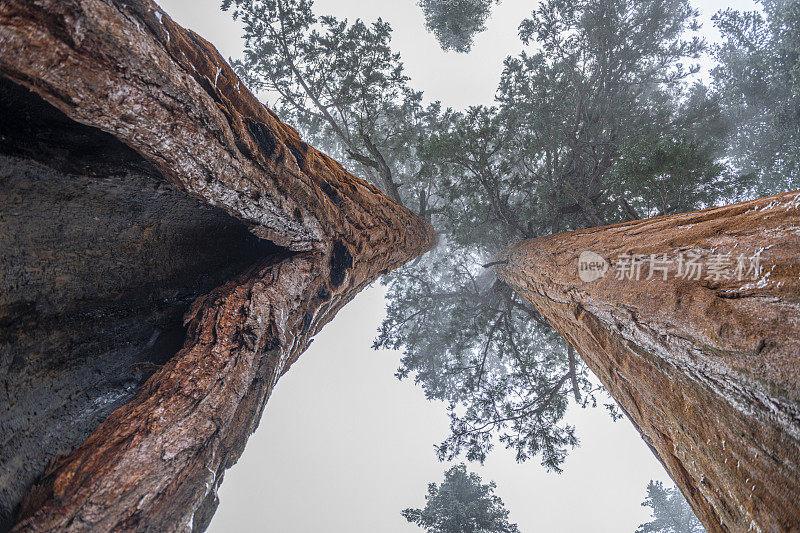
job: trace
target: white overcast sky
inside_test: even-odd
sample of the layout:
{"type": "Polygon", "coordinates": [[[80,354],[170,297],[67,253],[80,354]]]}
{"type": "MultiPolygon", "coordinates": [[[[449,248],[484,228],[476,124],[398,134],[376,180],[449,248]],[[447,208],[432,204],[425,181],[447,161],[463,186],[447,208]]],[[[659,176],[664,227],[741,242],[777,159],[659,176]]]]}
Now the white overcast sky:
{"type": "MultiPolygon", "coordinates": [[[[220,493],[221,503],[209,529],[213,532],[329,533],[420,532],[399,516],[400,509],[423,506],[427,483],[440,480],[448,464],[438,463],[432,447],[449,433],[444,404],[426,401],[421,390],[408,381],[400,382],[394,377],[401,353],[388,351],[372,351],[370,347],[384,312],[384,289],[376,284],[346,306],[277,385],[239,463],[227,472],[220,493]]],[[[641,505],[649,479],[670,480],[627,419],[614,423],[603,409],[570,408],[566,420],[576,426],[582,445],[570,453],[561,475],[546,473],[536,460],[517,465],[512,454],[498,447],[483,466],[472,464],[468,468],[498,485],[497,490],[522,532],[632,532],[650,516],[641,505]]],[[[504,0],[496,7],[485,32],[477,36],[473,51],[466,55],[442,52],[434,38],[424,31],[424,20],[415,0],[315,0],[315,13],[370,21],[380,17],[390,22],[394,30],[393,48],[400,52],[413,87],[424,92],[426,101],[438,100],[456,109],[492,103],[504,57],[522,50],[515,29],[537,4],[522,0],[504,0]]],[[[211,41],[226,58],[241,56],[241,29],[215,0],[156,0],[174,20],[211,41]]],[[[720,8],[754,9],[752,0],[694,1],[704,24],[702,33],[710,42],[719,38],[709,19],[720,8]]]]}

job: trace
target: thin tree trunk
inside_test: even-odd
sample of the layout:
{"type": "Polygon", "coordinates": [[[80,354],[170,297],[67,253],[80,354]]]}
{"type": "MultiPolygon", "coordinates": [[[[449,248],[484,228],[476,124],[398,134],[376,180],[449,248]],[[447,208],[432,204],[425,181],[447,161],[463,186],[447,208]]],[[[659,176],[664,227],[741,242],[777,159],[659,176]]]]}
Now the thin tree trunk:
{"type": "Polygon", "coordinates": [[[800,233],[800,193],[788,193],[736,205],[554,235],[514,244],[498,257],[497,274],[534,305],[583,357],[658,457],[709,531],[791,531],[800,525],[800,233]],[[578,274],[579,255],[586,250],[597,253],[610,267],[603,278],[583,282],[578,274]],[[693,250],[700,256],[696,262],[705,266],[698,280],[695,271],[686,277],[686,261],[678,273],[678,253],[687,259],[693,250]],[[650,277],[650,254],[673,262],[665,272],[657,267],[650,277]],[[639,281],[627,267],[633,253],[643,262],[639,281]],[[724,265],[718,254],[731,253],[724,277],[717,277],[713,265],[724,265]],[[759,257],[760,273],[750,259],[759,257]],[[742,257],[742,272],[736,270],[742,257]]]}
{"type": "MultiPolygon", "coordinates": [[[[27,456],[23,445],[7,456],[0,453],[3,468],[27,461],[19,472],[43,472],[42,458],[55,457],[39,481],[29,489],[19,511],[16,531],[95,530],[202,531],[211,519],[224,470],[236,462],[275,383],[308,345],[312,336],[368,283],[431,248],[436,237],[429,225],[367,183],[347,173],[341,165],[301,141],[297,133],[259,103],[210,44],[176,24],[150,0],[11,0],[0,3],[0,72],[11,93],[24,86],[60,111],[45,111],[40,126],[50,129],[26,150],[24,137],[16,139],[8,165],[22,164],[47,178],[32,184],[24,170],[12,174],[21,192],[11,197],[23,208],[0,204],[0,223],[10,225],[27,248],[19,255],[0,249],[0,263],[11,266],[0,297],[0,364],[26,377],[23,391],[9,401],[7,413],[16,413],[16,398],[47,397],[67,360],[71,368],[91,367],[102,383],[113,378],[99,361],[113,361],[114,336],[143,323],[142,336],[125,340],[126,349],[145,352],[159,342],[159,329],[147,324],[163,317],[162,302],[173,302],[177,285],[191,298],[187,313],[169,325],[181,333],[177,347],[139,389],[110,390],[128,402],[90,427],[77,416],[58,422],[91,433],[84,441],[76,430],[58,444],[64,448],[27,456]],[[44,227],[51,216],[65,239],[55,244],[20,237],[28,209],[57,179],[69,193],[48,199],[54,207],[33,217],[44,227]],[[72,144],[51,152],[77,158],[77,146],[103,152],[102,165],[55,170],[55,163],[37,152],[64,135],[69,130],[72,144]],[[231,234],[243,250],[236,271],[216,263],[231,234]],[[121,216],[131,231],[117,247],[111,227],[121,216]],[[87,339],[82,327],[95,322],[91,354],[76,351],[87,339]],[[162,246],[163,237],[152,232],[188,227],[173,238],[176,245],[162,246]],[[126,270],[107,283],[102,274],[120,261],[126,270]],[[192,245],[199,242],[195,259],[210,258],[204,271],[192,267],[192,245]],[[49,266],[69,265],[64,276],[49,278],[49,266]],[[25,343],[31,331],[45,330],[40,343],[25,343]],[[121,256],[102,254],[106,239],[121,256]],[[195,300],[196,291],[211,279],[216,281],[195,300]],[[115,307],[124,320],[109,316],[111,302],[115,307]],[[73,208],[84,214],[79,221],[68,215],[73,208]],[[32,256],[43,271],[28,268],[32,256]],[[116,201],[128,207],[109,213],[116,201]],[[175,219],[166,224],[158,217],[165,213],[175,219]],[[29,370],[38,360],[46,371],[29,370]],[[245,228],[258,239],[242,235],[245,228]]],[[[32,442],[50,435],[31,433],[34,423],[0,417],[0,426],[11,428],[10,442],[32,442]]],[[[75,376],[62,382],[72,396],[90,398],[75,410],[99,417],[90,389],[75,376]]],[[[14,508],[20,488],[11,482],[0,491],[1,512],[14,508]]],[[[27,413],[45,422],[52,412],[27,413]]]]}

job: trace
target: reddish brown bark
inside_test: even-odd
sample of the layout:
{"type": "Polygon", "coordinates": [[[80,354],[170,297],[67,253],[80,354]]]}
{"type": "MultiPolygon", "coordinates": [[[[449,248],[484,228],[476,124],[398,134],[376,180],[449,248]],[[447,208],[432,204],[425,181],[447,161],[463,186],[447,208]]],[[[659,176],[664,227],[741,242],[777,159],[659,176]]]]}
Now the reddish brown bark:
{"type": "Polygon", "coordinates": [[[583,357],[667,469],[709,531],[795,531],[800,525],[800,193],[788,193],[750,202],[696,212],[560,234],[521,242],[502,253],[498,274],[529,300],[583,357]],[[760,250],[763,272],[754,280],[752,273],[740,279],[733,266],[728,271],[732,279],[708,279],[706,270],[698,281],[677,276],[677,263],[671,265],[666,282],[660,269],[649,281],[649,263],[643,266],[641,279],[618,279],[621,265],[627,264],[627,254],[667,254],[667,258],[697,250],[707,266],[719,252],[754,257],[760,250]],[[600,279],[584,283],[578,276],[578,258],[582,251],[594,251],[610,263],[610,270],[600,279]]]}
{"type": "Polygon", "coordinates": [[[137,529],[163,531],[204,530],[216,506],[215,492],[225,470],[236,461],[249,434],[254,430],[271,389],[325,323],[362,288],[382,274],[423,253],[433,245],[435,235],[429,225],[332,160],[301,141],[297,133],[258,102],[209,43],[174,23],[155,3],[145,0],[55,0],[35,2],[9,0],[0,3],[0,74],[32,90],[75,121],[108,132],[140,154],[172,185],[246,223],[254,235],[286,248],[281,252],[263,257],[237,277],[196,300],[184,319],[189,329],[181,350],[150,378],[131,401],[110,415],[79,448],[51,464],[46,475],[25,497],[16,531],[137,529]]]}

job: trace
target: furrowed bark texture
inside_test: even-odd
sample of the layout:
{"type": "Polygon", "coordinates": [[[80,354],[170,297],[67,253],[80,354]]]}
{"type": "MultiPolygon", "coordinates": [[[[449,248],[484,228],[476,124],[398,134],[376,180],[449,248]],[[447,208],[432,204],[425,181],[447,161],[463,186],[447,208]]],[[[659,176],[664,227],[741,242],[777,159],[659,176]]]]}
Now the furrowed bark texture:
{"type": "Polygon", "coordinates": [[[370,281],[431,248],[436,237],[429,225],[306,143],[252,96],[209,42],[175,24],[156,4],[145,0],[5,1],[0,4],[0,101],[7,119],[0,129],[0,181],[4,185],[0,208],[0,261],[3,289],[0,301],[1,428],[0,524],[28,490],[17,512],[17,531],[87,530],[203,531],[212,517],[224,470],[237,461],[274,385],[324,324],[370,281]]]}
{"type": "Polygon", "coordinates": [[[800,264],[800,193],[788,193],[750,202],[696,212],[554,235],[522,242],[507,249],[498,259],[509,262],[498,267],[498,274],[530,301],[583,357],[656,454],[709,531],[796,531],[800,526],[800,264]],[[626,254],[667,254],[667,258],[696,251],[707,266],[718,253],[754,256],[761,250],[762,273],[755,279],[728,272],[732,279],[707,279],[707,269],[698,281],[677,276],[677,262],[671,266],[665,282],[661,269],[649,280],[649,265],[643,265],[641,279],[618,279],[621,266],[628,261],[626,254]],[[584,251],[594,251],[611,264],[606,276],[587,283],[578,277],[578,256],[584,251]]]}

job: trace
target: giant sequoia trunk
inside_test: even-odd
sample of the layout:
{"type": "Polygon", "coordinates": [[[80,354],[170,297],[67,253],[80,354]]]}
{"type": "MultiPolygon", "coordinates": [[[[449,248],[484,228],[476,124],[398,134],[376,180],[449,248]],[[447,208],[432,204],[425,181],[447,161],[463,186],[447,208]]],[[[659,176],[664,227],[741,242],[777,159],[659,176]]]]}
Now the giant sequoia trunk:
{"type": "Polygon", "coordinates": [[[528,299],[580,354],[610,392],[668,471],[709,531],[797,531],[800,526],[800,192],[725,207],[555,235],[521,242],[502,253],[498,274],[528,299]]]}
{"type": "Polygon", "coordinates": [[[429,249],[435,236],[427,224],[304,142],[253,97],[210,44],[176,24],[149,0],[3,0],[0,4],[0,528],[24,531],[133,529],[159,531],[204,530],[216,506],[216,491],[225,470],[237,460],[277,379],[289,368],[320,328],[367,283],[429,249]]]}

